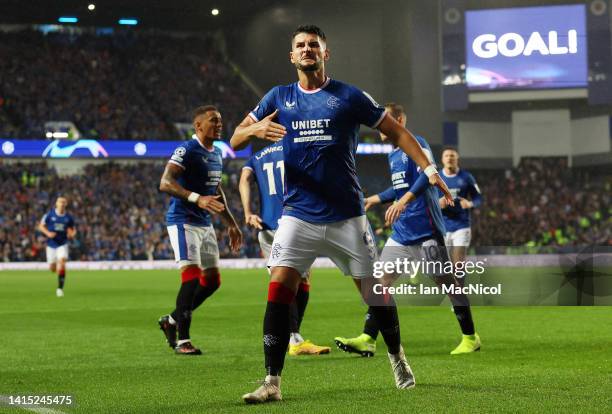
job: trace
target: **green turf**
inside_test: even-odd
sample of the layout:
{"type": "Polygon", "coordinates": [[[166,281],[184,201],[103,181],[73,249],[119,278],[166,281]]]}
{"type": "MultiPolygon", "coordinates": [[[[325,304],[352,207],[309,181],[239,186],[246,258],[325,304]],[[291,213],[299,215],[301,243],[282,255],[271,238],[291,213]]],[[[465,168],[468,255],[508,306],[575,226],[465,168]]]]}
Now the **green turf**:
{"type": "MultiPolygon", "coordinates": [[[[0,272],[0,317],[2,330],[0,344],[0,395],[29,394],[74,394],[77,406],[58,408],[63,411],[89,413],[204,413],[233,412],[354,413],[489,412],[494,411],[517,412],[610,412],[612,405],[612,307],[476,307],[473,314],[484,345],[480,353],[457,357],[447,355],[459,340],[458,328],[448,306],[400,308],[403,343],[416,376],[417,388],[406,391],[396,391],[381,339],[377,356],[367,359],[345,354],[334,348],[329,356],[288,358],[283,377],[283,403],[244,407],[239,396],[254,389],[263,376],[261,327],[266,297],[266,273],[261,271],[224,271],[222,288],[195,313],[191,339],[206,352],[202,357],[178,357],[166,346],[155,321],[171,309],[179,282],[175,271],[68,271],[65,298],[55,298],[55,278],[47,272],[0,272]]],[[[350,280],[329,269],[315,271],[310,303],[302,328],[304,335],[320,344],[332,345],[332,337],[359,334],[365,308],[360,302],[350,280]]],[[[12,411],[0,405],[0,411],[12,411]]]]}

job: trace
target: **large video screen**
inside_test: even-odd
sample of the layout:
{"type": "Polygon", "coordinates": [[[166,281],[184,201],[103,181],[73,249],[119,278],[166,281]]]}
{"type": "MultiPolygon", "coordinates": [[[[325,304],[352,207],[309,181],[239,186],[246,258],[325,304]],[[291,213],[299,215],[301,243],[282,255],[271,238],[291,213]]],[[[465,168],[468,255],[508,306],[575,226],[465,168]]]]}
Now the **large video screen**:
{"type": "Polygon", "coordinates": [[[585,4],[570,5],[478,10],[466,11],[466,79],[469,91],[525,90],[546,89],[582,88],[587,87],[587,40],[585,4]]]}

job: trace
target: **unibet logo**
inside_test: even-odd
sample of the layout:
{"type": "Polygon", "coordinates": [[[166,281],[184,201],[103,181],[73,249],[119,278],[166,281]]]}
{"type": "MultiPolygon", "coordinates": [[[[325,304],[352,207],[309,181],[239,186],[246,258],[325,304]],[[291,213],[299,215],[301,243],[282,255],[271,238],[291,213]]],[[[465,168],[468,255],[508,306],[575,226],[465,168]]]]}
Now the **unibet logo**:
{"type": "Polygon", "coordinates": [[[569,30],[567,34],[567,45],[559,45],[559,37],[557,31],[552,31],[548,32],[548,42],[545,41],[540,33],[534,31],[526,41],[519,33],[505,33],[498,38],[493,34],[482,34],[475,38],[472,44],[473,51],[479,58],[493,58],[500,54],[507,57],[515,57],[520,55],[529,56],[536,52],[542,55],[556,55],[573,54],[577,53],[577,30],[569,30]]]}

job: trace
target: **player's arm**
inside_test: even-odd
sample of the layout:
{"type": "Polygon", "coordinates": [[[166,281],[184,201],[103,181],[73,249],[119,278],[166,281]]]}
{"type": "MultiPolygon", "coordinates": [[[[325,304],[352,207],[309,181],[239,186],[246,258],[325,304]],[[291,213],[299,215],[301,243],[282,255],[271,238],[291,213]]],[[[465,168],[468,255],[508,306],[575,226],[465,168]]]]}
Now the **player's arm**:
{"type": "Polygon", "coordinates": [[[67,228],[67,235],[68,239],[73,239],[76,237],[77,231],[75,226],[73,225],[67,228]]]}
{"type": "Polygon", "coordinates": [[[212,213],[221,213],[225,208],[223,203],[219,201],[220,195],[210,196],[202,196],[198,193],[192,192],[184,188],[178,181],[183,172],[183,168],[181,166],[168,162],[160,181],[159,190],[178,198],[197,204],[199,208],[207,210],[212,213]]]}
{"type": "Polygon", "coordinates": [[[385,114],[383,119],[378,128],[393,144],[401,148],[421,169],[427,176],[431,184],[436,186],[441,189],[449,204],[453,205],[454,203],[448,187],[441,178],[436,169],[427,156],[412,133],[395,121],[389,114],[385,114]]]}
{"type": "Polygon", "coordinates": [[[391,185],[390,187],[380,193],[376,194],[365,199],[365,210],[367,211],[375,205],[381,204],[385,204],[391,202],[395,200],[395,191],[391,185]]]}
{"type": "Polygon", "coordinates": [[[386,225],[391,225],[398,218],[408,205],[420,196],[430,184],[428,179],[425,173],[421,172],[416,181],[412,184],[407,192],[387,209],[385,216],[386,225]]]}
{"type": "Polygon", "coordinates": [[[482,196],[479,188],[474,179],[470,174],[470,178],[467,190],[468,195],[470,198],[469,200],[461,198],[460,200],[461,208],[466,209],[476,208],[480,206],[482,202],[482,196]]]}
{"type": "Polygon", "coordinates": [[[276,142],[282,139],[286,133],[286,130],[284,126],[272,120],[278,115],[278,110],[276,110],[259,121],[253,119],[251,114],[247,115],[235,130],[230,140],[231,147],[235,150],[239,150],[247,146],[251,139],[256,138],[276,142]]]}
{"type": "Polygon", "coordinates": [[[41,221],[37,227],[39,231],[47,237],[50,238],[54,238],[56,235],[56,233],[49,230],[46,225],[46,215],[41,221]]]}
{"type": "Polygon", "coordinates": [[[254,173],[252,169],[245,166],[242,170],[239,185],[239,191],[245,217],[245,223],[259,230],[263,230],[261,218],[257,214],[253,214],[251,207],[251,185],[254,181],[254,173]]]}
{"type": "Polygon", "coordinates": [[[40,223],[38,227],[39,231],[49,238],[53,238],[56,236],[56,232],[55,232],[48,230],[48,229],[44,223],[40,223]]]}
{"type": "Polygon", "coordinates": [[[242,233],[234,217],[229,208],[226,197],[221,185],[219,184],[217,191],[223,203],[224,209],[221,213],[221,217],[225,222],[228,227],[228,233],[230,241],[230,247],[233,252],[238,252],[242,244],[242,233]]]}

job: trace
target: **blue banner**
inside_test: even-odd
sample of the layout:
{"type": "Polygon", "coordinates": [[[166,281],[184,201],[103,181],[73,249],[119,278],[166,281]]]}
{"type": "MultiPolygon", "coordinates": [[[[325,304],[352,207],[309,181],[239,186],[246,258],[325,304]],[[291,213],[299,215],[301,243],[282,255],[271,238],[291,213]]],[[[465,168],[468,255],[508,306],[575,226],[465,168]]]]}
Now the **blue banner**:
{"type": "MultiPolygon", "coordinates": [[[[74,141],[70,140],[0,140],[0,157],[25,158],[51,158],[58,159],[81,158],[169,158],[176,147],[185,141],[126,141],[82,139],[74,141]]],[[[232,150],[229,144],[223,141],[215,141],[214,145],[222,150],[223,158],[247,158],[251,156],[251,147],[236,151],[232,150]]]]}

